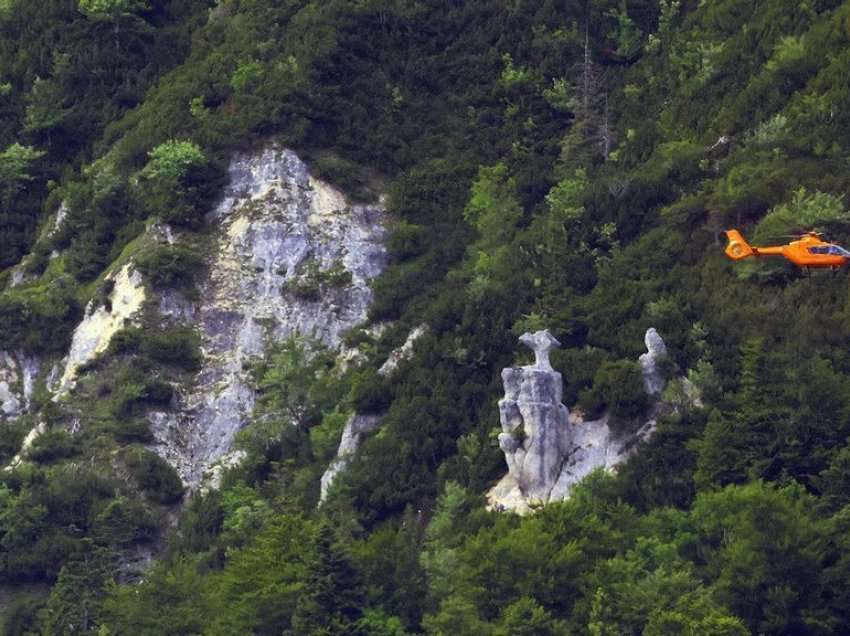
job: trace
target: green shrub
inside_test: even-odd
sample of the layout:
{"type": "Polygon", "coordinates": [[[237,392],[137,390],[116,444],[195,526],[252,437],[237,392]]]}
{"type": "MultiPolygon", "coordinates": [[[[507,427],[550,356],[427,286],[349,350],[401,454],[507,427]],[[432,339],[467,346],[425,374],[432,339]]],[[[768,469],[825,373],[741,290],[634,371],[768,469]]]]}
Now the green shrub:
{"type": "Polygon", "coordinates": [[[114,438],[117,442],[125,444],[136,443],[150,443],[155,439],[147,420],[141,417],[127,417],[114,420],[109,424],[109,429],[114,438]]]}
{"type": "Polygon", "coordinates": [[[30,425],[24,420],[0,423],[0,464],[5,465],[11,457],[17,454],[26,435],[30,429],[30,425]]]}
{"type": "Polygon", "coordinates": [[[13,597],[6,606],[0,618],[0,634],[17,635],[35,634],[41,632],[39,615],[46,606],[47,597],[34,594],[21,594],[13,597]]]}
{"type": "Polygon", "coordinates": [[[13,289],[0,294],[0,350],[22,349],[30,353],[55,353],[64,352],[68,347],[71,333],[80,317],[80,308],[73,294],[73,286],[66,284],[68,280],[59,280],[48,285],[21,289],[13,289]]]}
{"type": "Polygon", "coordinates": [[[222,173],[215,165],[209,162],[200,147],[190,141],[171,140],[157,146],[149,153],[150,160],[139,176],[136,198],[149,215],[158,217],[167,222],[186,227],[199,227],[218,186],[222,173]]]}
{"type": "Polygon", "coordinates": [[[188,328],[175,328],[165,332],[157,334],[147,333],[143,334],[139,349],[141,354],[151,360],[159,363],[176,367],[182,370],[191,372],[200,369],[202,358],[200,350],[200,338],[194,331],[188,328]]]}
{"type": "Polygon", "coordinates": [[[111,338],[107,352],[109,356],[125,354],[132,354],[138,351],[142,338],[142,329],[135,327],[126,327],[115,333],[111,338]]]}
{"type": "Polygon", "coordinates": [[[350,395],[350,399],[357,412],[362,414],[381,413],[387,409],[392,399],[392,392],[384,379],[371,366],[358,371],[353,377],[350,395]]]}
{"type": "Polygon", "coordinates": [[[109,407],[110,414],[115,418],[122,419],[141,414],[147,405],[164,405],[170,402],[174,391],[170,384],[155,378],[144,378],[139,370],[135,369],[118,374],[109,407]]]}
{"type": "Polygon", "coordinates": [[[335,263],[327,270],[320,269],[319,263],[311,259],[303,265],[300,277],[289,284],[289,289],[299,298],[310,301],[317,301],[320,297],[322,290],[329,288],[340,288],[349,285],[352,280],[352,274],[345,267],[341,261],[335,263]]]}
{"type": "Polygon", "coordinates": [[[588,417],[598,417],[604,409],[611,415],[611,427],[624,433],[628,423],[634,420],[644,413],[649,403],[648,397],[645,391],[641,370],[638,364],[630,360],[620,360],[613,362],[606,362],[601,365],[595,374],[592,388],[584,391],[580,394],[580,405],[588,417]]]}
{"type": "Polygon", "coordinates": [[[143,448],[130,448],[124,453],[123,460],[129,472],[140,488],[154,501],[164,504],[172,504],[178,501],[182,497],[184,489],[180,478],[169,464],[153,452],[143,448]]]}
{"type": "Polygon", "coordinates": [[[76,439],[66,431],[59,428],[54,428],[36,437],[28,451],[28,455],[31,460],[40,463],[48,463],[73,456],[78,452],[76,439]]]}
{"type": "Polygon", "coordinates": [[[203,257],[196,247],[177,244],[179,245],[163,245],[155,247],[140,256],[136,262],[137,267],[141,273],[147,277],[155,288],[166,288],[189,289],[193,287],[196,275],[203,265],[203,257]]]}
{"type": "Polygon", "coordinates": [[[374,198],[368,187],[364,168],[360,165],[337,155],[327,154],[322,154],[313,159],[312,166],[318,177],[329,182],[359,201],[368,201],[374,198]]]}

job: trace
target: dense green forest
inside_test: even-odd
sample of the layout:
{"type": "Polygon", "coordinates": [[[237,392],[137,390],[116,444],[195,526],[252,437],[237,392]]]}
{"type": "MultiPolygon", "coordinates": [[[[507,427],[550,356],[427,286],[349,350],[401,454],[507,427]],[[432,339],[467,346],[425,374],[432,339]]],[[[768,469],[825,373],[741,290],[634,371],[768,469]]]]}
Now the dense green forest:
{"type": "Polygon", "coordinates": [[[221,190],[232,153],[275,141],[296,150],[321,175],[360,201],[387,194],[390,266],[375,282],[369,321],[390,323],[384,331],[353,330],[345,339],[366,353],[366,361],[339,374],[332,353],[308,342],[289,340],[256,365],[257,419],[237,439],[247,458],[226,475],[221,489],[188,497],[174,469],[145,446],[152,438],[143,415],[200,368],[199,336],[188,329],[148,325],[121,331],[68,398],[55,401],[41,382],[28,415],[0,424],[0,461],[7,464],[36,420],[47,425],[23,464],[0,474],[0,631],[6,635],[269,635],[797,635],[850,633],[850,291],[846,272],[807,276],[779,261],[734,264],[723,256],[723,230],[734,226],[756,241],[816,228],[841,245],[850,245],[850,3],[839,0],[101,0],[0,0],[0,339],[0,348],[59,360],[88,301],[109,294],[106,270],[132,253],[147,285],[195,294],[212,228],[204,216],[221,190]],[[664,395],[677,406],[635,456],[614,474],[595,472],[564,501],[525,516],[487,511],[483,494],[506,470],[496,439],[502,368],[525,358],[516,337],[545,326],[564,344],[551,358],[565,380],[564,403],[587,412],[640,412],[644,397],[620,389],[653,326],[667,342],[671,373],[687,377],[703,396],[699,404],[664,395]],[[319,477],[332,459],[346,414],[387,411],[380,433],[368,438],[323,505],[317,508],[319,477]],[[429,329],[395,375],[386,380],[376,370],[413,327],[425,322],[429,329]],[[180,243],[148,250],[139,248],[153,219],[181,229],[180,243]],[[142,576],[125,576],[121,565],[141,546],[158,555],[142,576]],[[66,216],[57,231],[50,231],[61,203],[66,216]]]}

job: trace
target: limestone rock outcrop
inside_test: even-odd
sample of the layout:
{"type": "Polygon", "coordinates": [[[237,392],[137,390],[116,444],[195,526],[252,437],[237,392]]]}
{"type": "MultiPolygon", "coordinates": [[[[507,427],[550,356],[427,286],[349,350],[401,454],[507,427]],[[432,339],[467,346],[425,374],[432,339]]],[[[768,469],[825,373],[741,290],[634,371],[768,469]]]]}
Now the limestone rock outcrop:
{"type": "Polygon", "coordinates": [[[72,388],[79,368],[107,349],[113,335],[139,314],[145,301],[146,295],[141,274],[128,263],[115,274],[106,278],[113,284],[107,304],[98,304],[93,300],[88,303],[84,319],[74,331],[69,352],[64,362],[64,368],[55,390],[60,396],[72,388]]]}
{"type": "Polygon", "coordinates": [[[660,367],[663,362],[666,361],[668,354],[666,346],[663,340],[654,328],[649,328],[645,335],[645,344],[647,348],[647,353],[642,354],[639,358],[639,363],[641,367],[644,379],[645,391],[651,396],[656,397],[660,395],[666,385],[666,379],[660,367]]]}
{"type": "Polygon", "coordinates": [[[13,417],[19,414],[22,409],[22,403],[19,388],[19,379],[18,366],[16,361],[11,355],[6,352],[0,352],[0,417],[13,417]]]}
{"type": "Polygon", "coordinates": [[[5,351],[0,351],[0,419],[17,417],[27,411],[32,398],[35,380],[40,370],[39,359],[21,352],[12,353],[5,351]]]}
{"type": "Polygon", "coordinates": [[[194,308],[181,298],[164,296],[159,303],[165,318],[193,325],[201,333],[204,361],[192,386],[180,394],[177,411],[149,413],[158,453],[171,463],[190,487],[198,486],[219,462],[229,462],[234,435],[249,421],[256,398],[249,371],[251,363],[264,355],[270,346],[297,334],[316,338],[336,349],[343,333],[364,320],[373,295],[368,283],[385,268],[384,211],[381,205],[354,205],[338,190],[311,175],[306,165],[291,151],[273,146],[260,151],[234,156],[229,168],[229,185],[208,220],[217,230],[217,242],[207,258],[208,277],[199,285],[199,300],[194,308]]]}
{"type": "MultiPolygon", "coordinates": [[[[651,435],[662,407],[657,399],[635,432],[624,435],[616,435],[608,425],[608,414],[594,421],[585,421],[561,403],[563,382],[561,374],[552,368],[548,358],[549,349],[559,344],[546,330],[521,336],[519,341],[534,349],[536,359],[533,365],[505,368],[502,373],[505,395],[499,402],[501,429],[499,444],[505,455],[508,472],[487,494],[491,508],[526,514],[534,506],[568,498],[572,487],[597,468],[609,470],[626,460],[634,451],[639,442],[651,435]]],[[[659,396],[666,383],[657,363],[666,355],[666,346],[653,328],[646,335],[648,353],[641,357],[646,390],[653,397],[659,396]]]]}
{"type": "Polygon", "coordinates": [[[546,502],[560,474],[564,460],[569,453],[571,440],[567,409],[561,402],[563,386],[561,374],[553,370],[548,358],[549,349],[560,344],[546,330],[524,335],[519,340],[534,349],[536,359],[535,365],[507,368],[501,372],[506,394],[499,404],[502,433],[498,436],[500,448],[504,451],[509,472],[527,500],[546,502]]]}
{"type": "Polygon", "coordinates": [[[383,418],[382,414],[353,414],[346,422],[336,457],[322,475],[320,485],[320,502],[325,501],[329,489],[335,479],[348,465],[354,456],[362,441],[367,435],[377,430],[383,418]]]}

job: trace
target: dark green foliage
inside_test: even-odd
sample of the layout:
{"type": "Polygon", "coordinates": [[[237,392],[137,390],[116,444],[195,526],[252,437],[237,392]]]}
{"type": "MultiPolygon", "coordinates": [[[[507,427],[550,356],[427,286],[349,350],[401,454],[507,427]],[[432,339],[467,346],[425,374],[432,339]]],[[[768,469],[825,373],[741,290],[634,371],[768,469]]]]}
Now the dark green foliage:
{"type": "MultiPolygon", "coordinates": [[[[86,464],[64,463],[44,470],[35,468],[12,474],[6,473],[0,487],[0,544],[4,548],[0,554],[0,578],[7,582],[55,580],[61,568],[67,561],[81,556],[86,550],[86,535],[100,525],[97,519],[116,492],[119,484],[110,477],[99,474],[86,464]]],[[[134,524],[149,524],[148,520],[133,519],[134,524]]]]}
{"type": "Polygon", "coordinates": [[[139,345],[139,353],[154,362],[191,372],[199,369],[202,361],[200,349],[200,338],[194,331],[188,328],[174,328],[161,333],[145,333],[139,345]]]}
{"type": "Polygon", "coordinates": [[[601,365],[595,374],[592,388],[582,394],[580,404],[590,418],[598,416],[603,410],[607,410],[612,416],[611,424],[615,431],[625,432],[633,421],[645,412],[649,402],[644,387],[642,373],[637,363],[625,359],[614,362],[606,362],[601,365]]]}
{"type": "Polygon", "coordinates": [[[374,368],[367,367],[355,374],[352,381],[350,400],[356,411],[363,414],[384,412],[392,400],[392,394],[386,380],[378,374],[374,368]]]}
{"type": "Polygon", "coordinates": [[[32,460],[39,463],[49,463],[74,456],[78,451],[78,446],[73,436],[67,432],[61,429],[51,429],[37,437],[28,451],[27,456],[32,460]]]}
{"type": "Polygon", "coordinates": [[[292,619],[292,633],[313,636],[326,635],[331,636],[356,635],[360,633],[356,625],[362,614],[363,592],[358,574],[347,555],[337,541],[333,528],[326,522],[319,526],[314,545],[314,560],[310,565],[308,578],[292,619]]]}
{"type": "Polygon", "coordinates": [[[368,177],[362,165],[333,154],[321,154],[315,157],[307,157],[317,177],[328,181],[356,200],[369,201],[374,199],[374,194],[371,190],[368,177]]]}
{"type": "Polygon", "coordinates": [[[170,140],[153,149],[150,154],[151,160],[140,174],[139,193],[140,202],[148,214],[169,223],[190,228],[197,228],[201,225],[203,214],[207,212],[222,175],[206,158],[200,148],[191,142],[170,140]]]}
{"type": "Polygon", "coordinates": [[[3,634],[10,636],[25,636],[38,633],[39,625],[38,615],[45,605],[45,598],[36,594],[25,594],[17,597],[7,604],[0,619],[0,628],[3,634]]]}
{"type": "Polygon", "coordinates": [[[0,429],[0,462],[5,463],[17,454],[20,448],[23,440],[30,429],[31,423],[26,420],[15,422],[4,422],[0,429]]]}
{"type": "Polygon", "coordinates": [[[31,353],[57,353],[65,350],[69,342],[71,333],[81,314],[80,308],[67,281],[60,279],[48,285],[19,289],[15,289],[0,293],[0,349],[22,349],[31,353]]]}
{"type": "MultiPolygon", "coordinates": [[[[39,215],[50,188],[45,186],[47,179],[59,180],[88,160],[105,127],[123,113],[139,104],[148,88],[169,68],[180,62],[187,52],[189,31],[206,9],[206,3],[201,0],[186,2],[155,2],[143,12],[119,17],[121,39],[116,47],[112,26],[103,20],[86,18],[77,8],[77,3],[60,0],[49,0],[41,3],[5,7],[0,15],[0,74],[3,79],[3,104],[0,108],[0,148],[6,148],[16,141],[32,144],[44,154],[31,174],[39,178],[4,201],[0,221],[0,268],[17,262],[32,244],[39,215]]],[[[80,263],[80,273],[88,275],[88,262],[95,263],[102,254],[94,254],[91,261],[80,263]]],[[[103,237],[102,229],[93,229],[86,244],[91,248],[94,237],[103,237]]]]}
{"type": "Polygon", "coordinates": [[[132,354],[138,352],[139,347],[143,337],[141,329],[132,327],[125,327],[114,334],[111,338],[107,352],[112,355],[132,354]]]}
{"type": "Polygon", "coordinates": [[[166,504],[173,504],[180,500],[184,491],[182,483],[179,477],[170,465],[153,452],[142,448],[130,448],[123,455],[123,460],[130,474],[142,490],[155,502],[166,504]]]}
{"type": "Polygon", "coordinates": [[[160,245],[140,255],[136,262],[136,266],[148,279],[155,288],[163,288],[192,289],[196,276],[203,265],[203,257],[199,249],[181,244],[175,245],[160,245]]]}

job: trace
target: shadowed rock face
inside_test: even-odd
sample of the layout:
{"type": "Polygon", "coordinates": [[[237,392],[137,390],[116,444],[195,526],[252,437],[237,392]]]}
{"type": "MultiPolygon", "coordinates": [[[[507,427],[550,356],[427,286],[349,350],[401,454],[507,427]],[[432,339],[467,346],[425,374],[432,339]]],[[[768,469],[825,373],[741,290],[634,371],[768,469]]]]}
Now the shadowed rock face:
{"type": "Polygon", "coordinates": [[[261,152],[234,157],[230,167],[230,181],[221,201],[210,214],[210,221],[218,225],[217,243],[207,259],[209,278],[200,285],[200,300],[196,308],[169,308],[168,313],[196,323],[202,335],[204,362],[191,389],[182,397],[178,413],[152,413],[151,420],[159,453],[175,466],[188,486],[196,486],[212,466],[230,451],[235,433],[248,422],[256,398],[245,368],[273,344],[297,334],[315,337],[336,348],[343,332],[364,320],[372,297],[368,282],[385,267],[384,212],[380,206],[350,204],[341,192],[311,176],[305,164],[292,152],[274,146],[261,152]]]}
{"type": "MultiPolygon", "coordinates": [[[[641,441],[647,438],[654,430],[661,405],[657,401],[636,432],[626,436],[615,436],[609,427],[607,414],[598,420],[586,421],[570,413],[561,402],[563,382],[561,374],[550,366],[548,356],[550,349],[559,344],[547,330],[523,335],[519,341],[535,350],[536,360],[534,365],[506,368],[501,372],[506,395],[499,401],[501,429],[498,442],[505,455],[508,472],[487,494],[492,508],[510,510],[523,514],[531,511],[531,506],[565,499],[573,486],[597,468],[611,469],[626,460],[641,441]]],[[[655,363],[666,355],[666,347],[654,329],[649,329],[646,338],[649,353],[641,357],[647,391],[655,397],[661,393],[665,383],[655,363]],[[653,362],[650,367],[643,363],[647,356],[653,362]]]]}

